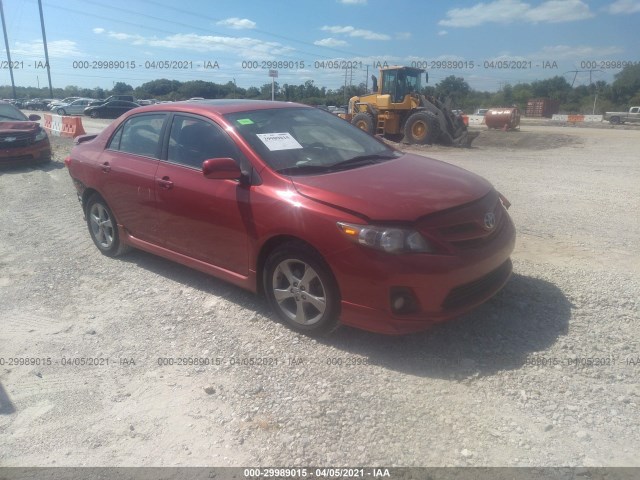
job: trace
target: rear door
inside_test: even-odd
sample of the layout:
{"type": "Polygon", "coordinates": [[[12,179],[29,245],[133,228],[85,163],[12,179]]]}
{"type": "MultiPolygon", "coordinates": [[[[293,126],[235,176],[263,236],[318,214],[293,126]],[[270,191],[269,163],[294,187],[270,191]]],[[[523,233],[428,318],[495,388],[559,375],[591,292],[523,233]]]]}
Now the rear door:
{"type": "Polygon", "coordinates": [[[126,107],[126,102],[115,100],[117,101],[111,101],[104,105],[105,115],[109,118],[116,118],[124,113],[130,109],[126,107]]]}
{"type": "Polygon", "coordinates": [[[176,114],[171,121],[167,150],[166,160],[159,163],[156,175],[156,192],[159,235],[168,249],[242,275],[248,275],[248,250],[247,225],[250,217],[249,204],[250,187],[233,180],[211,180],[204,177],[202,171],[202,161],[212,158],[232,158],[244,166],[246,161],[231,139],[218,125],[203,117],[187,114],[176,114]]]}
{"type": "Polygon", "coordinates": [[[85,111],[83,110],[88,107],[89,101],[90,100],[79,99],[81,100],[76,100],[71,103],[65,110],[66,110],[68,114],[73,115],[81,114],[85,111]]]}
{"type": "Polygon", "coordinates": [[[133,236],[154,243],[158,242],[155,218],[155,175],[162,147],[161,140],[168,115],[164,113],[147,113],[133,116],[126,120],[114,134],[100,158],[99,166],[102,170],[100,189],[119,222],[133,236]]]}

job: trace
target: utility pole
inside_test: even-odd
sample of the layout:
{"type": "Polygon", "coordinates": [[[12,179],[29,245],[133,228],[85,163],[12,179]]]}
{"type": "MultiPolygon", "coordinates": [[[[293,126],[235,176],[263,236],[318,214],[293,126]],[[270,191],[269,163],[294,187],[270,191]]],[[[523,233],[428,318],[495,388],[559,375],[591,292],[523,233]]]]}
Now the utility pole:
{"type": "Polygon", "coordinates": [[[347,92],[347,69],[345,66],[345,77],[343,95],[343,104],[346,104],[347,92]]]}
{"type": "Polygon", "coordinates": [[[10,54],[8,39],[3,6],[2,0],[0,0],[0,13],[2,22],[4,37],[6,51],[10,75],[12,86],[13,99],[16,100],[16,91],[10,54]]]}
{"type": "MultiPolygon", "coordinates": [[[[571,86],[573,88],[575,81],[577,77],[578,73],[584,73],[589,72],[589,85],[592,85],[592,73],[595,72],[603,72],[603,70],[597,69],[591,69],[587,70],[576,70],[565,72],[565,74],[568,73],[575,73],[574,78],[572,83],[571,86]]],[[[597,90],[597,86],[596,88],[596,92],[594,98],[594,102],[592,112],[593,115],[595,115],[595,111],[598,94],[597,90]]]]}
{"type": "Polygon", "coordinates": [[[43,40],[45,59],[47,71],[49,86],[50,93],[50,97],[53,98],[53,94],[49,62],[48,50],[46,37],[42,4],[42,0],[38,0],[39,9],[41,24],[43,40]]]}
{"type": "Polygon", "coordinates": [[[365,92],[368,93],[368,84],[369,76],[368,74],[369,66],[367,63],[366,68],[366,73],[365,92]]]}

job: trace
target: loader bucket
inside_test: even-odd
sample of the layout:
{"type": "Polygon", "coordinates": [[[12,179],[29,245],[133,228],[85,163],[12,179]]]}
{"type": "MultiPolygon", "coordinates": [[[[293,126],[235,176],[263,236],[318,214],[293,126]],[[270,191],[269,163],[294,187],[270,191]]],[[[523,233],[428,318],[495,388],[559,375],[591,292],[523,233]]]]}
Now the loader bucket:
{"type": "Polygon", "coordinates": [[[470,148],[472,143],[478,136],[480,132],[470,132],[466,130],[461,134],[453,139],[452,146],[457,147],[466,148],[470,148]]]}

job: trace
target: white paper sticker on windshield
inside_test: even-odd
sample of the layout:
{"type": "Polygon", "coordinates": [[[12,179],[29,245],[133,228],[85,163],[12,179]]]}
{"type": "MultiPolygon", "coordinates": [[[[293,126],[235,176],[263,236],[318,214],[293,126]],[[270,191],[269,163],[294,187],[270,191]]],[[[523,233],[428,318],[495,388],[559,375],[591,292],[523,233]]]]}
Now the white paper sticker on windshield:
{"type": "Polygon", "coordinates": [[[291,134],[287,132],[279,133],[256,134],[269,150],[273,151],[295,149],[301,149],[303,148],[291,134]]]}

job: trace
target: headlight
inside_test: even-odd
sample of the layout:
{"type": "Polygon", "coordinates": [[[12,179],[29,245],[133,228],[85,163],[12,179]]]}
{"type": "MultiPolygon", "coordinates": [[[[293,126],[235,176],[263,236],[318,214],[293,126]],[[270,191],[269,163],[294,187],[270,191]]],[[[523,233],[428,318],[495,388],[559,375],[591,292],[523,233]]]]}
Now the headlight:
{"type": "Polygon", "coordinates": [[[340,231],[353,242],[390,253],[430,253],[435,252],[433,248],[421,234],[415,230],[391,227],[370,225],[361,225],[338,222],[337,225],[340,231]]]}
{"type": "Polygon", "coordinates": [[[41,141],[47,138],[47,134],[45,130],[41,128],[40,129],[37,134],[36,133],[35,140],[36,142],[41,141]]]}

